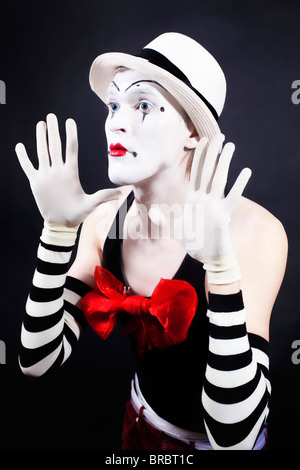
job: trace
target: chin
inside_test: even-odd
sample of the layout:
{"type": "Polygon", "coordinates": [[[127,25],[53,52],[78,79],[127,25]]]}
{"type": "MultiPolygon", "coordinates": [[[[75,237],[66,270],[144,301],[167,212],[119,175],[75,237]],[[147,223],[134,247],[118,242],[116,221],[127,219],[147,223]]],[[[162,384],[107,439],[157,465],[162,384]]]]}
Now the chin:
{"type": "Polygon", "coordinates": [[[112,183],[117,185],[120,186],[131,185],[137,182],[136,181],[135,179],[124,174],[125,173],[121,174],[113,171],[109,171],[108,174],[109,179],[112,183]]]}
{"type": "Polygon", "coordinates": [[[135,169],[133,168],[125,167],[125,164],[122,168],[120,165],[117,169],[116,166],[109,166],[108,171],[108,176],[111,182],[115,184],[120,186],[127,185],[134,185],[140,183],[145,179],[143,175],[139,174],[141,175],[136,174],[139,172],[133,170],[135,169]]]}
{"type": "Polygon", "coordinates": [[[120,186],[125,185],[138,185],[146,182],[156,178],[160,172],[162,168],[154,168],[148,165],[148,167],[144,164],[139,163],[136,161],[120,161],[109,161],[108,170],[108,176],[111,182],[115,184],[120,186]]]}

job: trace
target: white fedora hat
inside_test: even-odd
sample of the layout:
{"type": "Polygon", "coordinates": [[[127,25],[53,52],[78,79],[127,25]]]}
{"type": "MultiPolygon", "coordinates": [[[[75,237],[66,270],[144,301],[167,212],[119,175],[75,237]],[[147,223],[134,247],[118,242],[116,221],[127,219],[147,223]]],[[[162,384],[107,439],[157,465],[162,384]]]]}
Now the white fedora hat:
{"type": "Polygon", "coordinates": [[[111,83],[118,67],[124,67],[145,73],[149,78],[158,82],[176,99],[186,112],[194,124],[200,136],[207,136],[210,141],[220,130],[217,121],[222,111],[226,95],[226,81],[223,71],[212,55],[202,46],[191,38],[179,33],[170,32],[162,34],[148,44],[136,55],[114,52],[102,54],[95,59],[90,69],[90,84],[93,91],[105,102],[107,90],[111,83]]]}

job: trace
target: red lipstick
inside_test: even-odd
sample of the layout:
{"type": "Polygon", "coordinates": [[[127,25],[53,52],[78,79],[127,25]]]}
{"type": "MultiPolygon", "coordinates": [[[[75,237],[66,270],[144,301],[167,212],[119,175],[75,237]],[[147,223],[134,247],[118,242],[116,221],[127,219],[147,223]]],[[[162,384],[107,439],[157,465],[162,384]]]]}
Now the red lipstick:
{"type": "Polygon", "coordinates": [[[127,150],[127,149],[123,147],[120,143],[115,143],[117,144],[111,144],[109,148],[110,150],[110,155],[116,157],[124,156],[126,154],[127,150]]]}

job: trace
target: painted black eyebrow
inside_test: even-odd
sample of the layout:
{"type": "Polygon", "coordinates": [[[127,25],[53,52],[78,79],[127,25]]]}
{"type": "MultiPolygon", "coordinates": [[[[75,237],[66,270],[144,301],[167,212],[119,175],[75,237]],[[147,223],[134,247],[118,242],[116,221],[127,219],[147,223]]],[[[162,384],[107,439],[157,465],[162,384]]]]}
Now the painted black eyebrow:
{"type": "Polygon", "coordinates": [[[152,80],[139,80],[135,82],[134,82],[128,87],[126,88],[124,92],[125,92],[134,85],[138,83],[145,82],[154,83],[158,85],[164,89],[165,89],[159,82],[152,80]]]}
{"type": "Polygon", "coordinates": [[[114,85],[118,91],[120,91],[119,87],[117,85],[113,80],[112,83],[114,85]]]}

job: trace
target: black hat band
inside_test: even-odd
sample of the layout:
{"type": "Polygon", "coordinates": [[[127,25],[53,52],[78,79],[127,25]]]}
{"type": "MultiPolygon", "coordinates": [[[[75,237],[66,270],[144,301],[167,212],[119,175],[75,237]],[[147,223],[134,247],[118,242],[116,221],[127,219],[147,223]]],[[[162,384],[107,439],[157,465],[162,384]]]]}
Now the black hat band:
{"type": "Polygon", "coordinates": [[[193,87],[189,80],[186,76],[181,70],[162,54],[153,49],[148,48],[144,48],[135,56],[139,57],[144,58],[154,65],[155,65],[165,70],[173,75],[180,80],[192,90],[205,104],[211,112],[217,122],[219,117],[215,109],[199,91],[193,87]]]}

